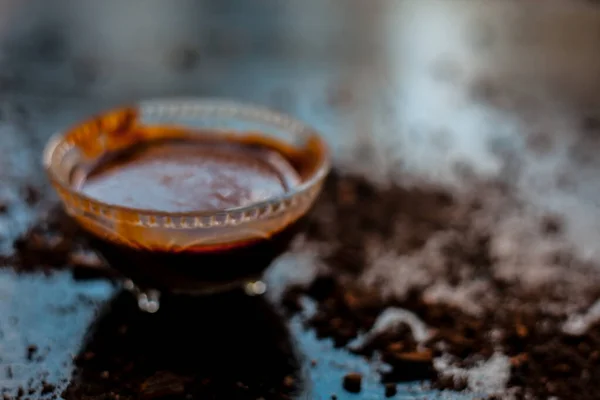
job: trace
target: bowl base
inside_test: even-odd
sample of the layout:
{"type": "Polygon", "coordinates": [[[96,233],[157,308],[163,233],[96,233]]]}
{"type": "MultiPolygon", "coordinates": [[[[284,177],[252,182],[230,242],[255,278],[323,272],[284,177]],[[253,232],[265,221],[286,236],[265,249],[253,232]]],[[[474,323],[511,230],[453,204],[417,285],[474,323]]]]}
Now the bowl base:
{"type": "MultiPolygon", "coordinates": [[[[220,293],[237,289],[242,288],[247,296],[259,296],[265,293],[267,288],[266,284],[261,280],[250,280],[238,281],[211,287],[210,289],[204,289],[197,291],[173,292],[170,294],[186,296],[200,296],[220,293]]],[[[148,313],[156,313],[160,308],[161,291],[150,288],[142,288],[138,286],[130,279],[125,279],[122,284],[123,288],[133,294],[137,302],[140,311],[148,313]]]]}

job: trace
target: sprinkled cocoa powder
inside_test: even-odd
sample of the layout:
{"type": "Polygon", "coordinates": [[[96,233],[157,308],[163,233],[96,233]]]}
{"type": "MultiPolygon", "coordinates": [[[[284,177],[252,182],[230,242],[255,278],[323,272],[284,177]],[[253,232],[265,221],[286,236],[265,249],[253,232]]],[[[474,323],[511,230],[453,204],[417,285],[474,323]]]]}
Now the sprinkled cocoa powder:
{"type": "Polygon", "coordinates": [[[593,265],[579,260],[562,234],[561,220],[555,216],[537,215],[509,196],[503,186],[482,183],[471,195],[450,195],[441,189],[422,187],[411,189],[394,186],[383,189],[370,185],[362,178],[333,175],[315,212],[309,235],[312,240],[327,240],[335,251],[324,259],[329,269],[309,285],[290,288],[283,299],[284,307],[293,312],[301,308],[300,299],[307,295],[317,303],[316,312],[306,320],[307,326],[316,330],[318,336],[332,338],[335,344],[370,358],[377,353],[392,369],[382,374],[382,383],[431,380],[434,387],[524,398],[571,398],[577,393],[578,398],[592,399],[600,396],[600,370],[597,366],[600,337],[600,319],[584,314],[600,295],[600,271],[593,265]],[[587,325],[575,334],[564,329],[565,322],[574,314],[581,314],[587,325]]]}

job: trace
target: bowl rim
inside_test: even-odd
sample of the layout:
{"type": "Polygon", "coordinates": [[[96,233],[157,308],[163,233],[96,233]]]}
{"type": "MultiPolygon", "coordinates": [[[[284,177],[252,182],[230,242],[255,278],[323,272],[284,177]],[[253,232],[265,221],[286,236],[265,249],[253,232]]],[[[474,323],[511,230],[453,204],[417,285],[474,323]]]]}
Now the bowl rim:
{"type": "MultiPolygon", "coordinates": [[[[240,213],[244,214],[293,200],[319,186],[331,169],[331,158],[329,148],[323,137],[316,130],[291,116],[264,106],[245,102],[217,98],[171,97],[148,99],[105,109],[97,113],[53,134],[48,141],[43,151],[43,166],[52,185],[67,193],[69,197],[85,202],[91,205],[90,209],[107,210],[150,217],[163,218],[184,218],[226,216],[233,213],[240,213]],[[301,135],[318,140],[322,150],[322,157],[315,171],[300,184],[282,194],[277,195],[261,201],[242,206],[228,208],[217,210],[198,210],[179,212],[173,212],[124,206],[115,204],[106,203],[84,194],[73,188],[60,177],[53,162],[58,148],[65,143],[66,137],[69,133],[78,127],[106,114],[127,107],[135,109],[142,115],[152,109],[165,109],[161,112],[168,114],[177,110],[195,111],[199,114],[198,119],[203,119],[202,113],[217,110],[231,113],[230,118],[235,119],[253,121],[275,126],[282,130],[290,130],[295,129],[301,135]]],[[[183,114],[175,112],[177,116],[183,114]]],[[[261,219],[258,215],[255,219],[261,219]]]]}

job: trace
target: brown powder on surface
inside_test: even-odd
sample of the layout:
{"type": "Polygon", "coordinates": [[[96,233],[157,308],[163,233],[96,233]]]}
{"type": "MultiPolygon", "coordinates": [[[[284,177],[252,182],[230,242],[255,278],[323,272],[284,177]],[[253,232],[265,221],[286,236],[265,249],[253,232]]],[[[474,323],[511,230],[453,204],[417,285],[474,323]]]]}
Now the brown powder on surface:
{"type": "Polygon", "coordinates": [[[333,174],[313,215],[308,236],[310,240],[328,242],[334,250],[324,256],[328,271],[320,274],[310,285],[292,287],[284,296],[283,303],[290,311],[300,308],[298,301],[304,295],[316,300],[318,311],[306,321],[320,336],[332,338],[337,346],[370,357],[377,353],[392,369],[382,375],[382,382],[390,383],[431,379],[436,387],[518,397],[545,398],[549,397],[593,399],[600,396],[600,369],[596,366],[599,356],[595,349],[600,345],[600,324],[591,319],[576,335],[563,328],[572,314],[585,316],[600,295],[600,271],[594,264],[580,260],[569,241],[562,236],[562,225],[558,217],[541,215],[510,195],[502,184],[479,183],[469,195],[448,194],[445,190],[424,185],[411,190],[400,186],[375,187],[362,178],[333,174]]]}
{"type": "MultiPolygon", "coordinates": [[[[593,399],[600,397],[600,352],[600,324],[597,320],[596,302],[600,295],[600,270],[593,264],[580,259],[564,235],[565,227],[557,216],[539,215],[512,197],[502,184],[478,183],[470,194],[451,194],[445,189],[425,184],[410,188],[394,185],[383,187],[373,185],[363,178],[333,173],[312,215],[303,246],[316,252],[305,261],[322,265],[301,279],[306,283],[279,290],[284,308],[293,314],[302,309],[300,300],[304,295],[314,299],[317,305],[315,314],[305,318],[308,325],[320,337],[333,339],[335,345],[369,358],[377,355],[392,368],[382,375],[382,382],[391,388],[395,383],[430,379],[436,388],[474,391],[518,398],[566,398],[593,399]]],[[[9,261],[19,272],[41,267],[47,270],[71,264],[82,264],[76,269],[112,277],[111,271],[87,254],[85,244],[78,241],[78,230],[63,213],[56,211],[15,243],[17,254],[9,261]]]]}

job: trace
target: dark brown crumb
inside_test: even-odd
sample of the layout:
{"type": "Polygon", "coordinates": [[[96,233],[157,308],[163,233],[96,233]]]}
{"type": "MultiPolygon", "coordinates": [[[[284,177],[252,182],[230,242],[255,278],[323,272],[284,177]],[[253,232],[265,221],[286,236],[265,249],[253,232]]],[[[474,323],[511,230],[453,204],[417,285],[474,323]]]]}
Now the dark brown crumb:
{"type": "Polygon", "coordinates": [[[397,393],[397,385],[393,383],[389,383],[385,385],[385,396],[388,397],[392,397],[396,395],[397,393]]]}
{"type": "Polygon", "coordinates": [[[437,378],[436,387],[443,389],[451,389],[459,392],[465,390],[468,386],[467,378],[448,375],[449,376],[441,376],[437,378]]]}
{"type": "Polygon", "coordinates": [[[33,361],[33,358],[36,353],[38,349],[39,348],[35,345],[29,345],[27,348],[27,352],[26,356],[29,361],[33,361]]]}
{"type": "Polygon", "coordinates": [[[42,384],[42,388],[41,393],[42,395],[46,395],[51,393],[55,391],[56,387],[56,386],[50,383],[43,381],[42,384]]]}
{"type": "Polygon", "coordinates": [[[157,373],[143,382],[140,388],[140,394],[143,399],[150,399],[168,396],[180,395],[185,393],[185,380],[180,377],[168,372],[157,372],[157,373]]]}
{"type": "Polygon", "coordinates": [[[40,199],[41,195],[38,189],[30,185],[27,185],[24,190],[24,198],[25,202],[29,205],[34,205],[38,203],[40,199]]]}
{"type": "Polygon", "coordinates": [[[358,393],[361,391],[362,379],[362,375],[358,373],[350,373],[345,375],[343,379],[343,388],[347,391],[353,393],[358,393]]]}
{"type": "Polygon", "coordinates": [[[293,376],[287,375],[284,379],[283,385],[288,388],[294,388],[295,384],[295,380],[293,376]]]}

